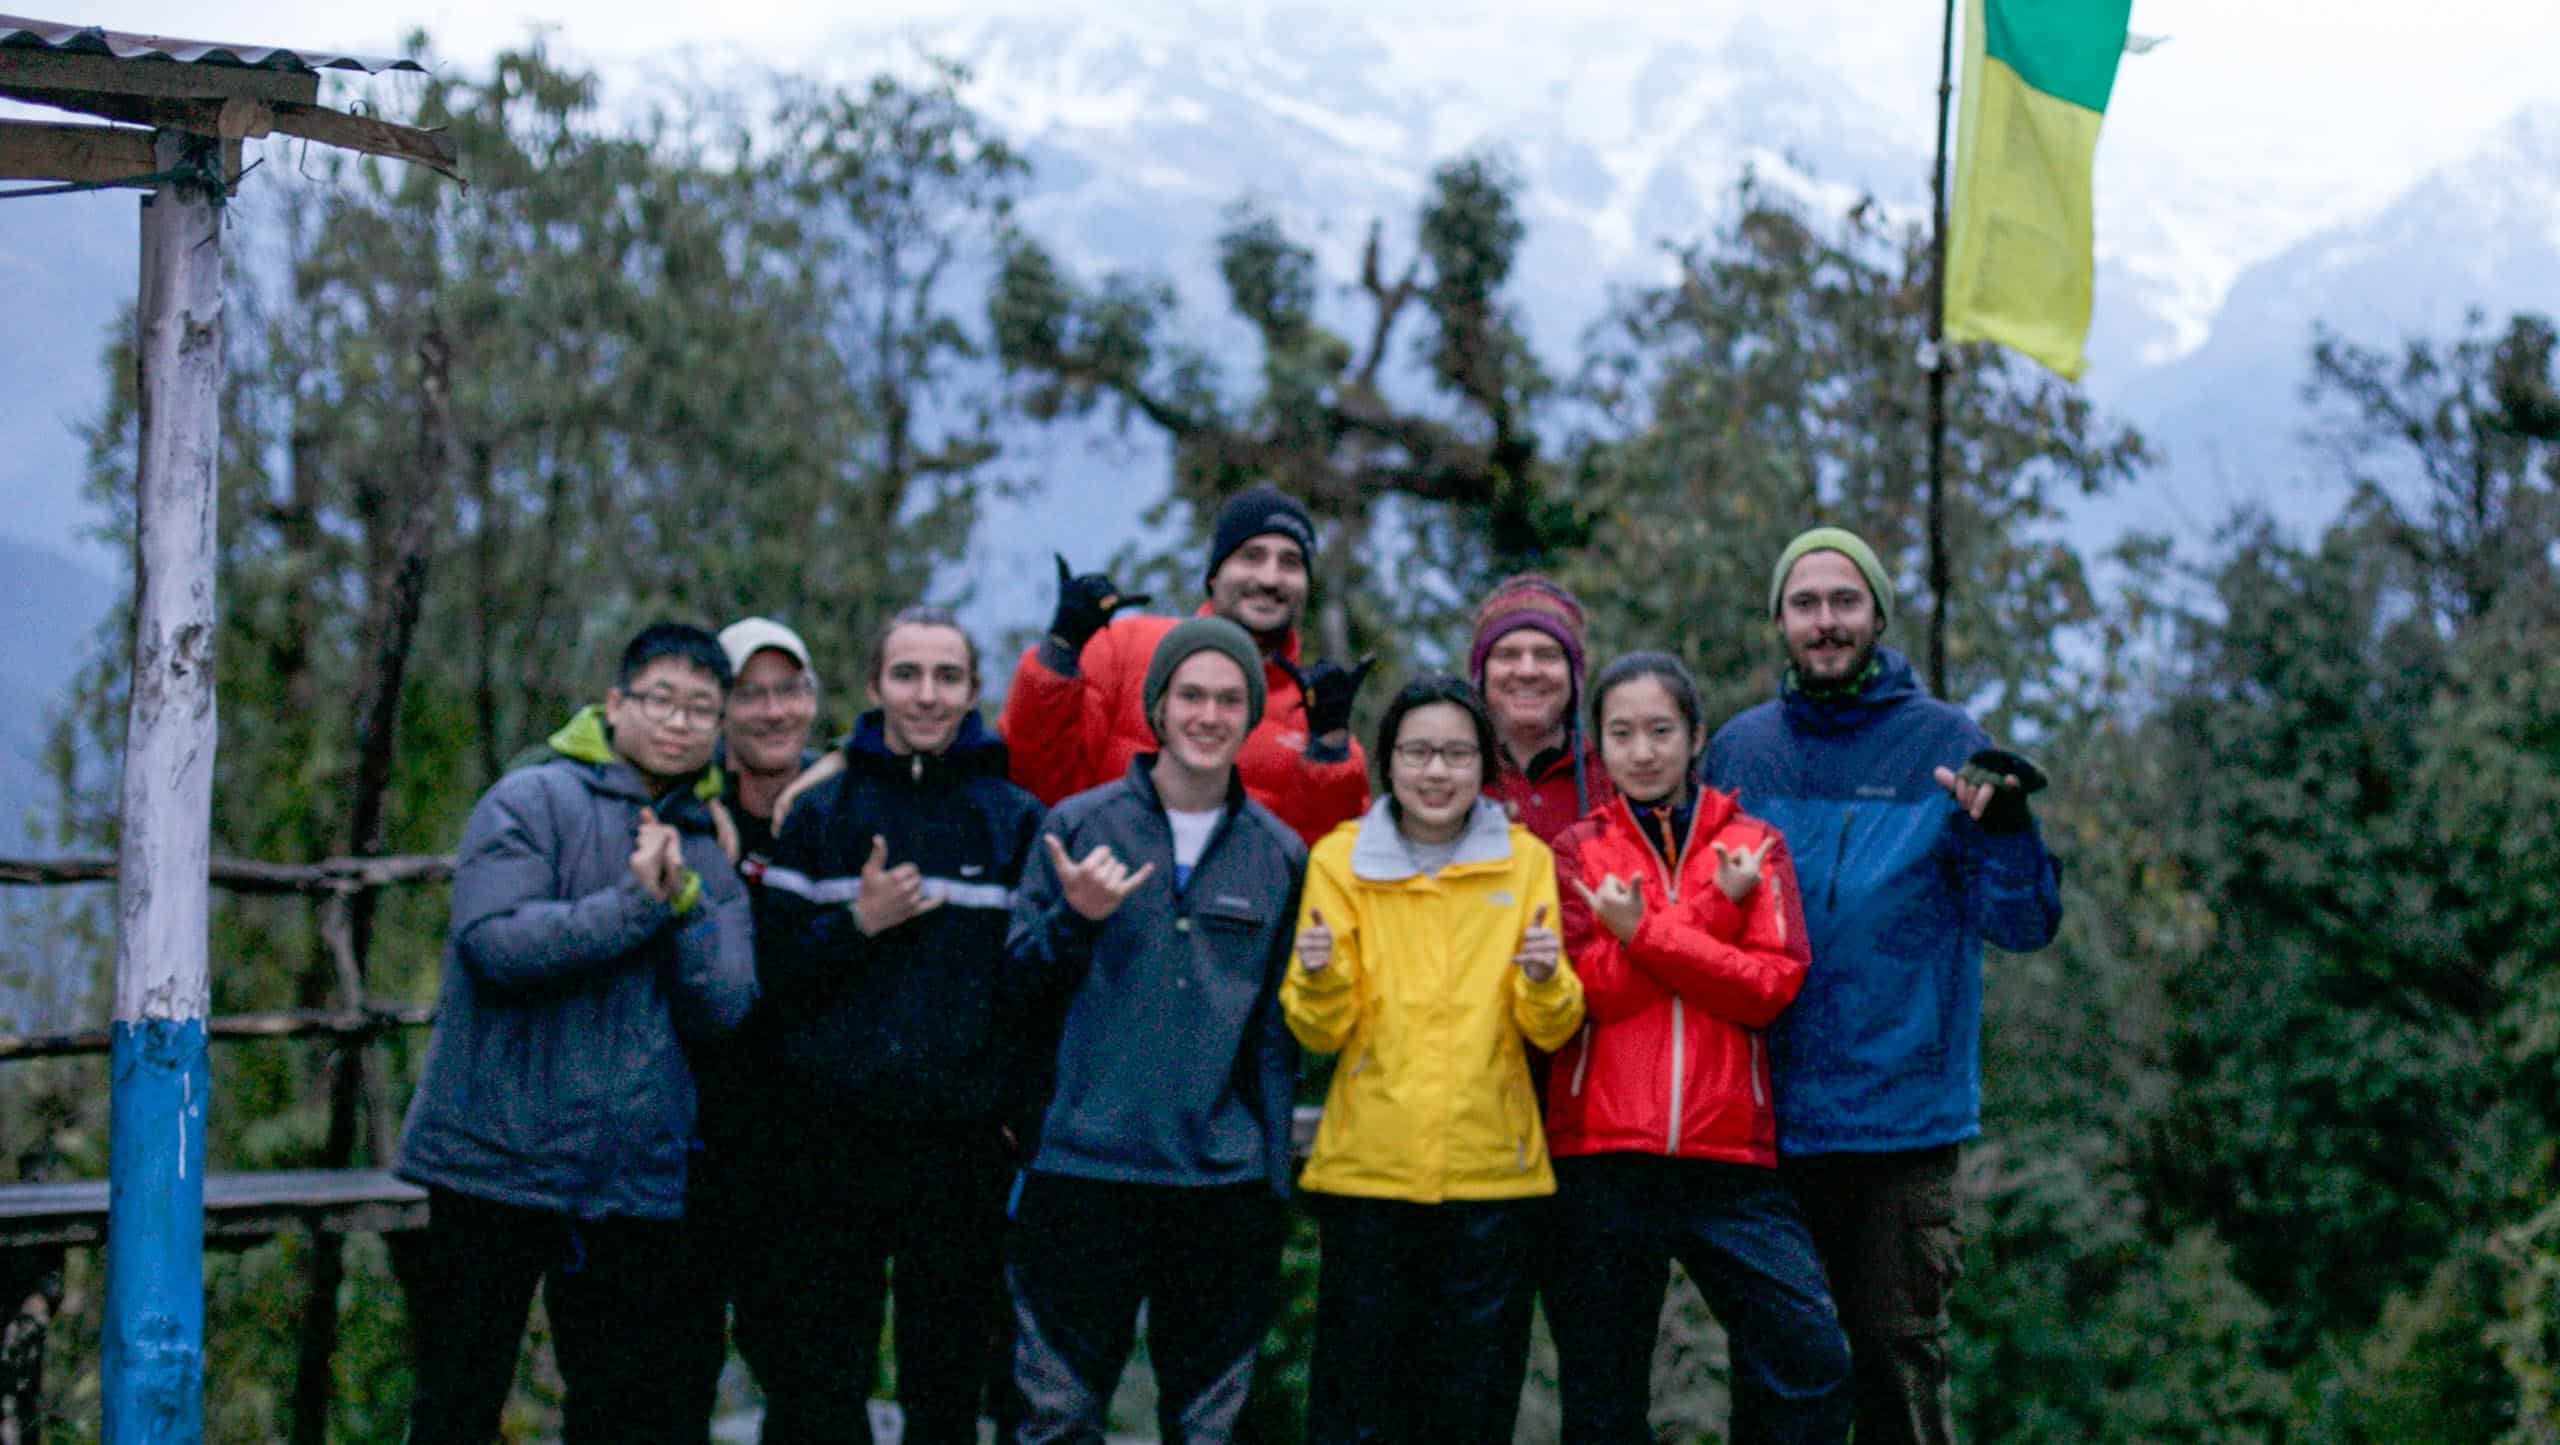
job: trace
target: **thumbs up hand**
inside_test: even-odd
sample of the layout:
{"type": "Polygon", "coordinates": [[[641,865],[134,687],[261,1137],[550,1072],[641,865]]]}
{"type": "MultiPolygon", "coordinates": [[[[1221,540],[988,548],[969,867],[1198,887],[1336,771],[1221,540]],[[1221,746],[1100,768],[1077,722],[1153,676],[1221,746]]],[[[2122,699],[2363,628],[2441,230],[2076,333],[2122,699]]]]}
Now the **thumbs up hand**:
{"type": "Polygon", "coordinates": [[[888,866],[886,839],[875,834],[870,854],[861,871],[859,892],[851,907],[857,924],[866,937],[874,936],[940,906],[942,900],[924,893],[921,871],[912,863],[888,866]]]}
{"type": "Polygon", "coordinates": [[[1332,931],[1322,918],[1320,911],[1310,909],[1308,926],[1299,930],[1296,939],[1296,953],[1302,969],[1310,973],[1320,972],[1329,966],[1333,940],[1332,931]]]}
{"type": "Polygon", "coordinates": [[[1541,903],[1536,909],[1528,926],[1523,932],[1519,949],[1512,960],[1532,982],[1542,983],[1553,977],[1562,955],[1560,934],[1546,924],[1547,906],[1541,903]]]}

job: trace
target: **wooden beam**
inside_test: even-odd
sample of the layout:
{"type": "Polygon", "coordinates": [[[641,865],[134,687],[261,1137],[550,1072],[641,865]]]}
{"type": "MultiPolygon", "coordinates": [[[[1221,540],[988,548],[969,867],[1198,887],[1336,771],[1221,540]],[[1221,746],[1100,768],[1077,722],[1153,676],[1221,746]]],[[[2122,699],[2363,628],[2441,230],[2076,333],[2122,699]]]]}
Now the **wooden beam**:
{"type": "MultiPolygon", "coordinates": [[[[339,857],[301,866],[224,858],[210,859],[208,878],[214,885],[239,893],[328,895],[415,882],[443,881],[453,875],[453,855],[393,855],[374,857],[339,857]]],[[[116,877],[116,859],[104,855],[44,859],[0,858],[0,885],[56,886],[111,881],[116,877]]]]}
{"type": "Polygon", "coordinates": [[[12,47],[0,50],[0,83],[37,89],[91,91],[135,96],[225,99],[232,97],[310,104],[317,101],[319,77],[311,73],[155,60],[124,61],[106,57],[12,47]]]}
{"type": "Polygon", "coordinates": [[[445,132],[405,126],[348,114],[313,105],[281,104],[274,107],[274,131],[342,148],[417,164],[459,180],[458,150],[445,132]]]}
{"type": "Polygon", "coordinates": [[[0,180],[37,180],[87,184],[111,184],[156,171],[150,131],[114,126],[12,121],[0,123],[0,180]]]}
{"type": "MultiPolygon", "coordinates": [[[[290,1010],[214,1017],[206,1025],[207,1040],[295,1039],[313,1037],[364,1040],[391,1030],[431,1026],[436,1012],[431,1005],[369,1005],[357,1010],[290,1010]]],[[[27,1036],[0,1035],[0,1063],[24,1059],[94,1056],[111,1052],[112,1031],[100,1029],[53,1035],[27,1036]]]]}
{"type": "Polygon", "coordinates": [[[274,132],[424,166],[459,180],[458,153],[451,139],[441,130],[426,130],[343,113],[319,106],[280,102],[266,104],[263,115],[204,98],[138,96],[105,91],[45,90],[11,83],[5,72],[0,72],[0,97],[84,113],[136,125],[225,138],[274,132]]]}

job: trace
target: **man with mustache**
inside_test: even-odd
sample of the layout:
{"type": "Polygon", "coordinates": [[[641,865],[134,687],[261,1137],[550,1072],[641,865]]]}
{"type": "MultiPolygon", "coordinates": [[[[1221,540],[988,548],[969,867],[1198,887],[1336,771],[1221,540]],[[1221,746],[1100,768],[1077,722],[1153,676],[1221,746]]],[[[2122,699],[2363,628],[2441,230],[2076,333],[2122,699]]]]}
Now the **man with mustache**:
{"type": "MultiPolygon", "coordinates": [[[[1268,707],[1245,741],[1235,764],[1248,794],[1309,843],[1362,811],[1367,801],[1365,760],[1349,731],[1354,698],[1372,663],[1347,668],[1327,660],[1301,672],[1298,627],[1305,613],[1316,538],[1312,518],[1298,502],[1266,485],[1238,493],[1223,506],[1214,529],[1200,614],[1223,617],[1243,628],[1256,642],[1268,707]]],[[[1112,615],[1150,600],[1145,594],[1125,595],[1102,573],[1075,575],[1060,557],[1058,606],[1046,638],[1021,656],[998,724],[1011,750],[1014,780],[1049,804],[1124,776],[1132,759],[1157,746],[1145,712],[1142,682],[1156,646],[1178,623],[1172,617],[1112,615]]]]}
{"type": "Polygon", "coordinates": [[[1981,952],[1985,940],[2012,953],[2042,948],[2060,923],[2059,873],[2026,805],[2043,776],[2022,758],[1995,750],[1970,716],[1922,691],[1905,657],[1879,642],[1891,621],[1892,586],[1864,540],[1839,528],[1814,528],[1791,541],[1773,570],[1769,605],[1788,659],[1778,698],[1745,711],[1716,733],[1705,761],[1705,779],[1781,829],[1794,859],[1812,962],[1801,992],[1768,1032],[1782,1173],[1801,1202],[1852,1346],[1858,1445],[1952,1441],[1947,1299],[1958,1270],[1956,1171],[1960,1141],[1979,1135],[1981,952]]]}

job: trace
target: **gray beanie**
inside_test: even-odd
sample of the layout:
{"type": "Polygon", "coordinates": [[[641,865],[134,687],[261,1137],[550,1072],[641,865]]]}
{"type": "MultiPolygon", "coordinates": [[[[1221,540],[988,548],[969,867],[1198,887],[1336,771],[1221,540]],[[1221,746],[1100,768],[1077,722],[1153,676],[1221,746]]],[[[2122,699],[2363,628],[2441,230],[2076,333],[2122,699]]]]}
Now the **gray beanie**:
{"type": "Polygon", "coordinates": [[[1190,656],[1200,651],[1217,651],[1234,661],[1244,676],[1248,697],[1248,729],[1260,724],[1267,700],[1262,655],[1249,633],[1241,626],[1220,616],[1204,615],[1186,619],[1169,630],[1157,644],[1144,677],[1142,699],[1144,714],[1154,728],[1158,708],[1175,670],[1190,656]]]}

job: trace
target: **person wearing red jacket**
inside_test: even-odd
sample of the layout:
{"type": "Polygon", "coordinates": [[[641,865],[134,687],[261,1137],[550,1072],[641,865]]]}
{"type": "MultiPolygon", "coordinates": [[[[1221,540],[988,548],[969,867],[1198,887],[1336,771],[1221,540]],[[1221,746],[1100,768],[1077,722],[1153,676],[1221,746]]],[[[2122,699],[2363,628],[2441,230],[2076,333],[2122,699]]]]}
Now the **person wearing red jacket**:
{"type": "Polygon", "coordinates": [[[1580,601],[1560,584],[1538,574],[1518,574],[1496,584],[1477,607],[1470,651],[1470,675],[1493,717],[1501,745],[1485,794],[1546,844],[1611,794],[1594,748],[1589,747],[1577,722],[1586,655],[1586,618],[1580,601]]]}
{"type": "Polygon", "coordinates": [[[1776,1128],[1762,1033],[1801,988],[1811,955],[1784,839],[1725,794],[1693,787],[1694,763],[1708,740],[1695,683],[1675,657],[1639,651],[1604,668],[1592,686],[1592,724],[1616,798],[1555,841],[1565,946],[1586,988],[1586,1028],[1557,1053],[1550,1077],[1547,1126],[1559,1181],[1553,1247],[1573,1267],[1559,1272],[1545,1298],[1558,1351],[1565,1445],[1616,1445],[1653,1439],[1647,1421],[1651,1355],[1671,1258],[1681,1262],[1731,1337],[1733,1439],[1739,1445],[1845,1441],[1851,1412],[1849,1351],[1808,1228],[1776,1169],[1776,1128]]]}
{"type": "MultiPolygon", "coordinates": [[[[1354,698],[1375,659],[1348,668],[1328,660],[1301,671],[1298,628],[1308,603],[1310,561],[1317,546],[1312,518],[1298,502],[1273,488],[1259,485],[1237,494],[1223,506],[1214,529],[1200,614],[1224,616],[1252,633],[1264,659],[1266,711],[1246,739],[1235,765],[1246,792],[1311,845],[1340,823],[1361,815],[1368,801],[1365,758],[1349,731],[1354,698]]],[[[1158,747],[1143,705],[1143,680],[1156,646],[1180,619],[1167,616],[1112,616],[1150,600],[1146,594],[1124,595],[1104,573],[1075,575],[1060,556],[1058,605],[1047,635],[1020,658],[998,722],[1012,757],[1012,779],[1050,805],[1126,775],[1132,758],[1158,747]]]]}

